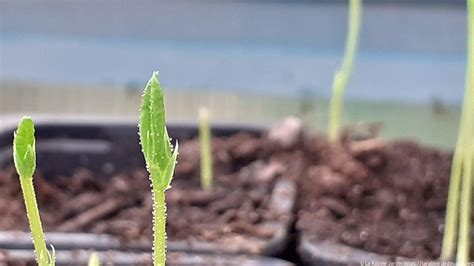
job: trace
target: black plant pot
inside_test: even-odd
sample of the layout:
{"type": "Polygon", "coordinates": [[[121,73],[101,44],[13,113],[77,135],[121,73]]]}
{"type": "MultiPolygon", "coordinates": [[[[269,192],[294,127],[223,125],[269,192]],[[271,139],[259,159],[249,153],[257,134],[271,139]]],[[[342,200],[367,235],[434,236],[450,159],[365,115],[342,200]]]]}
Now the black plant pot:
{"type": "Polygon", "coordinates": [[[372,253],[345,245],[326,240],[320,240],[314,236],[303,234],[300,238],[298,248],[298,252],[302,260],[308,265],[342,266],[343,265],[360,265],[364,262],[383,263],[394,262],[407,262],[410,260],[402,257],[396,258],[389,256],[372,253]]]}
{"type": "MultiPolygon", "coordinates": [[[[37,152],[37,167],[46,177],[59,175],[70,176],[73,170],[79,168],[86,168],[96,173],[104,174],[109,176],[131,168],[145,167],[138,140],[136,121],[124,119],[111,120],[107,119],[81,119],[75,118],[59,120],[46,117],[34,117],[36,126],[37,152]]],[[[109,257],[119,264],[135,264],[129,260],[121,260],[121,254],[127,257],[125,252],[133,250],[135,255],[145,251],[146,255],[137,255],[137,261],[148,254],[151,249],[149,243],[122,243],[117,236],[105,235],[98,235],[82,233],[72,233],[46,232],[48,243],[54,246],[58,255],[58,263],[68,265],[71,261],[61,255],[62,252],[72,252],[79,255],[78,250],[95,250],[103,253],[104,259],[113,251],[120,255],[109,257]]],[[[243,236],[244,240],[242,245],[225,246],[210,242],[192,241],[168,241],[168,249],[172,252],[230,254],[274,255],[285,249],[288,238],[288,232],[292,222],[292,217],[283,222],[279,221],[272,222],[264,225],[276,232],[270,240],[256,237],[251,238],[243,236]],[[244,243],[252,243],[251,249],[244,243]]],[[[296,197],[296,184],[292,181],[282,179],[276,182],[269,201],[269,207],[282,214],[291,217],[296,197]]],[[[10,256],[22,258],[29,254],[33,248],[29,234],[22,232],[0,232],[0,251],[9,252],[10,256]]],[[[4,118],[0,121],[0,169],[10,166],[12,162],[11,147],[14,133],[18,119],[4,118]]],[[[240,132],[245,132],[257,135],[263,133],[263,128],[233,124],[216,126],[212,128],[213,136],[227,136],[240,132]]],[[[198,130],[195,125],[187,124],[170,124],[168,128],[171,139],[186,140],[197,136],[198,130]]]]}
{"type": "MultiPolygon", "coordinates": [[[[166,265],[222,265],[237,266],[244,265],[263,266],[267,265],[284,266],[290,266],[293,264],[280,259],[254,255],[220,254],[190,253],[191,252],[168,252],[166,265]]],[[[152,265],[150,253],[140,252],[106,251],[98,253],[100,261],[102,265],[152,265]]],[[[35,264],[35,255],[29,250],[9,250],[0,252],[0,265],[14,265],[35,264]]],[[[72,251],[61,251],[56,253],[56,265],[86,265],[90,256],[93,251],[87,250],[76,250],[72,251]]]]}

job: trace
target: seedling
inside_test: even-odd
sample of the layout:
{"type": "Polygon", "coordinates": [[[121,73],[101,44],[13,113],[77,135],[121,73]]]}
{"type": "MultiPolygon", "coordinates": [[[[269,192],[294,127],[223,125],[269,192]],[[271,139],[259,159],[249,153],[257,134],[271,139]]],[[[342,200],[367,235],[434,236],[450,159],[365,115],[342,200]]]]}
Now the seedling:
{"type": "Polygon", "coordinates": [[[200,142],[201,176],[201,187],[205,190],[211,190],[213,186],[213,179],[212,158],[211,135],[209,123],[209,116],[207,108],[201,107],[199,110],[199,134],[200,142]]]}
{"type": "Polygon", "coordinates": [[[154,72],[145,88],[140,113],[140,122],[139,127],[141,144],[152,186],[153,204],[153,227],[154,231],[153,250],[153,259],[154,265],[164,266],[166,258],[166,217],[165,192],[170,186],[177,158],[178,150],[178,142],[173,151],[165,124],[165,112],[163,91],[158,80],[158,72],[154,72]]]}
{"type": "Polygon", "coordinates": [[[351,74],[358,44],[361,20],[361,0],[349,0],[349,8],[348,31],[346,43],[344,59],[341,68],[336,73],[333,82],[333,93],[330,102],[328,136],[331,141],[338,141],[341,122],[341,118],[343,111],[343,97],[347,82],[351,74]]]}
{"type": "Polygon", "coordinates": [[[474,88],[474,30],[474,0],[467,0],[468,20],[468,39],[466,82],[464,100],[459,129],[458,138],[454,154],[450,179],[444,234],[441,255],[441,260],[448,261],[454,259],[456,235],[457,237],[457,250],[456,261],[462,265],[466,265],[469,260],[472,198],[473,160],[473,139],[474,100],[472,91],[474,88]]]}
{"type": "Polygon", "coordinates": [[[88,266],[100,266],[100,262],[99,257],[97,253],[93,252],[90,257],[88,262],[88,266]]]}
{"type": "Polygon", "coordinates": [[[23,193],[24,201],[36,255],[37,262],[41,266],[55,265],[54,249],[52,254],[50,254],[46,247],[45,237],[43,231],[33,183],[33,176],[36,166],[35,133],[34,123],[30,117],[23,117],[19,123],[16,131],[14,134],[13,151],[13,155],[15,167],[19,176],[21,187],[23,193]]]}

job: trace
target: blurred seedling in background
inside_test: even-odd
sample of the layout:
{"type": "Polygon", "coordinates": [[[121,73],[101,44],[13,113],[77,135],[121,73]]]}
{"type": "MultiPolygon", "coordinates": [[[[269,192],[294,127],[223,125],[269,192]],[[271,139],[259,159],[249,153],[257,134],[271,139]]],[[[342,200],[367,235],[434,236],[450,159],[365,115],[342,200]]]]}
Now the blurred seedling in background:
{"type": "Polygon", "coordinates": [[[166,217],[165,192],[170,186],[177,159],[178,149],[178,142],[173,151],[169,136],[166,128],[165,117],[165,111],[163,91],[158,80],[158,72],[154,72],[145,88],[140,111],[140,121],[139,128],[141,145],[152,185],[153,205],[153,229],[154,233],[153,246],[153,261],[154,265],[164,266],[166,258],[166,217]]]}
{"type": "Polygon", "coordinates": [[[337,141],[339,137],[343,111],[343,97],[348,80],[352,72],[357,48],[359,40],[360,27],[361,23],[361,0],[349,0],[349,8],[348,31],[346,43],[344,59],[341,68],[336,73],[333,80],[333,87],[332,96],[330,101],[328,135],[330,141],[337,141]]]}
{"type": "Polygon", "coordinates": [[[213,172],[212,153],[211,132],[209,122],[209,113],[207,108],[201,107],[199,110],[199,129],[200,151],[200,155],[201,181],[201,187],[205,190],[211,190],[213,186],[213,172]]]}
{"type": "Polygon", "coordinates": [[[474,153],[473,150],[473,138],[474,100],[472,91],[474,88],[474,19],[474,0],[467,0],[468,20],[468,36],[467,65],[464,101],[461,116],[457,142],[453,158],[451,172],[445,222],[443,241],[441,255],[441,260],[446,261],[450,261],[454,259],[454,254],[456,250],[455,243],[457,236],[457,250],[456,261],[461,265],[465,265],[469,262],[470,248],[471,211],[472,205],[472,188],[473,170],[472,166],[474,153]]]}
{"type": "Polygon", "coordinates": [[[13,150],[13,155],[15,167],[20,179],[20,183],[23,194],[25,206],[33,241],[37,261],[40,266],[51,266],[55,265],[55,261],[54,248],[51,254],[47,249],[45,238],[42,226],[33,183],[33,177],[36,167],[35,130],[33,120],[29,117],[23,117],[19,123],[16,132],[14,133],[13,150]]]}

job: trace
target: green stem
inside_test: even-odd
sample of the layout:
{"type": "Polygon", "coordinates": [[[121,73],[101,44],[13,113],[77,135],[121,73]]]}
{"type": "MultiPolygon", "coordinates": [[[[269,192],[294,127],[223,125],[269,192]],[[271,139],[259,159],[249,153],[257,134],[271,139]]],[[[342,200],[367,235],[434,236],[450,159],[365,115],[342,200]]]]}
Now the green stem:
{"type": "Polygon", "coordinates": [[[457,262],[465,266],[469,260],[470,250],[470,237],[471,221],[473,169],[472,170],[473,156],[474,154],[472,150],[473,125],[474,111],[472,90],[474,87],[474,74],[473,59],[474,53],[473,49],[474,41],[474,0],[467,0],[468,20],[468,34],[467,65],[466,78],[467,102],[466,115],[465,120],[461,123],[465,123],[465,135],[463,137],[462,143],[466,150],[464,151],[463,168],[464,172],[461,189],[459,231],[457,257],[457,262]]]}
{"type": "Polygon", "coordinates": [[[469,75],[467,75],[465,86],[464,100],[459,125],[457,141],[454,153],[450,177],[449,189],[446,212],[444,232],[440,259],[443,261],[449,261],[454,258],[456,237],[458,228],[460,188],[461,182],[461,177],[463,173],[463,161],[466,156],[464,147],[466,144],[466,139],[470,136],[465,134],[468,130],[467,125],[469,119],[470,107],[472,100],[472,94],[469,88],[469,75]]]}
{"type": "Polygon", "coordinates": [[[20,181],[21,187],[23,194],[25,205],[33,240],[33,242],[38,263],[41,266],[47,266],[49,261],[48,256],[48,252],[43,231],[41,222],[37,203],[33,183],[33,179],[30,177],[20,177],[20,181]]]}
{"type": "Polygon", "coordinates": [[[454,258],[456,237],[458,228],[459,216],[459,205],[461,178],[463,171],[463,162],[465,157],[467,156],[464,147],[469,140],[465,140],[471,135],[466,135],[466,133],[469,129],[467,124],[469,123],[470,107],[472,100],[472,94],[469,88],[469,76],[466,72],[466,76],[464,99],[458,133],[457,141],[453,158],[450,178],[449,189],[446,212],[444,232],[440,259],[443,261],[449,261],[454,258]]]}
{"type": "Polygon", "coordinates": [[[331,141],[337,141],[339,134],[339,130],[341,123],[341,119],[343,111],[343,97],[347,82],[351,74],[355,58],[359,37],[361,21],[361,0],[349,0],[348,36],[346,42],[344,59],[341,67],[335,74],[333,82],[333,94],[330,102],[328,136],[331,141]]]}
{"type": "Polygon", "coordinates": [[[90,257],[88,262],[88,266],[100,266],[100,260],[97,253],[95,252],[93,252],[90,257]]]}
{"type": "Polygon", "coordinates": [[[466,153],[465,164],[466,164],[465,171],[465,175],[462,182],[461,199],[460,210],[459,233],[458,244],[457,259],[456,261],[462,265],[466,265],[468,261],[469,263],[470,244],[471,213],[472,187],[472,152],[470,151],[466,153]]]}
{"type": "Polygon", "coordinates": [[[330,101],[329,111],[330,115],[329,120],[328,136],[330,141],[334,142],[338,140],[339,136],[339,130],[341,122],[340,122],[343,110],[343,91],[342,86],[336,85],[343,81],[338,81],[341,73],[339,72],[334,76],[333,87],[333,95],[330,101]]]}
{"type": "Polygon", "coordinates": [[[153,184],[153,209],[154,219],[153,223],[154,227],[153,256],[153,260],[154,266],[165,266],[166,256],[166,210],[165,195],[165,191],[160,189],[158,185],[153,184]]]}
{"type": "Polygon", "coordinates": [[[211,143],[211,136],[207,109],[201,108],[199,111],[199,136],[200,140],[201,174],[201,187],[205,190],[211,190],[213,186],[212,158],[211,143]]]}
{"type": "Polygon", "coordinates": [[[454,155],[452,166],[449,186],[449,190],[446,214],[445,221],[445,225],[440,259],[443,261],[449,261],[453,259],[455,250],[455,244],[458,226],[458,218],[459,212],[458,208],[459,200],[459,195],[461,179],[462,167],[462,159],[463,155],[462,146],[462,137],[459,133],[458,141],[454,155]]]}

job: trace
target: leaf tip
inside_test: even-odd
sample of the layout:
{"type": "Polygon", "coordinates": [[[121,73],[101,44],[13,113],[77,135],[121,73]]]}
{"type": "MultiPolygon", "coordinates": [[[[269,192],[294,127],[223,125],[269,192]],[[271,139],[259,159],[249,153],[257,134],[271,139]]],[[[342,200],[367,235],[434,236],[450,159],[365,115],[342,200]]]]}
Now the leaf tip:
{"type": "Polygon", "coordinates": [[[15,166],[19,175],[23,177],[32,177],[35,170],[36,165],[35,142],[35,130],[33,120],[28,116],[24,116],[20,121],[17,129],[14,133],[13,148],[13,157],[15,166]]]}

